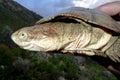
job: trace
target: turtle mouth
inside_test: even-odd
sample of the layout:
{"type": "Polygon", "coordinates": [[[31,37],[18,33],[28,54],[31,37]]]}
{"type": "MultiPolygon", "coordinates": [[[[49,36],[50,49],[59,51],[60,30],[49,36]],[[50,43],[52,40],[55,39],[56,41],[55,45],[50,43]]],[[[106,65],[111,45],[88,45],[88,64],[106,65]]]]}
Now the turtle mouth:
{"type": "Polygon", "coordinates": [[[11,38],[13,41],[15,43],[20,47],[22,48],[30,46],[30,43],[26,41],[26,43],[24,40],[24,42],[20,40],[16,37],[15,38],[15,34],[13,34],[12,33],[11,38]]]}
{"type": "Polygon", "coordinates": [[[31,44],[28,44],[24,46],[20,46],[21,48],[32,51],[46,51],[45,48],[42,47],[35,44],[29,43],[31,44]]]}
{"type": "MultiPolygon", "coordinates": [[[[27,48],[25,49],[29,48],[30,44],[26,44],[26,45],[18,45],[22,48],[27,48]]],[[[23,43],[24,44],[25,44],[25,42],[23,43]]]]}
{"type": "Polygon", "coordinates": [[[32,45],[28,42],[23,42],[19,43],[15,42],[20,48],[25,49],[29,49],[31,46],[32,45]]]}
{"type": "Polygon", "coordinates": [[[23,45],[19,47],[21,48],[29,50],[30,49],[34,46],[30,45],[32,44],[29,44],[25,45],[23,47],[23,45]]]}
{"type": "Polygon", "coordinates": [[[11,40],[12,38],[13,42],[17,43],[15,41],[16,38],[13,36],[15,36],[14,32],[11,36],[11,40]]]}

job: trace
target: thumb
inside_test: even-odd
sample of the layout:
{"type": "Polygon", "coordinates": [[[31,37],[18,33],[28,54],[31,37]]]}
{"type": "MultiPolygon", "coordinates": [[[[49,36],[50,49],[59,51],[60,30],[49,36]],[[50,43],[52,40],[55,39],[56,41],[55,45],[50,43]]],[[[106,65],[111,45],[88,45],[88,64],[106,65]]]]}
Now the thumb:
{"type": "Polygon", "coordinates": [[[96,8],[103,12],[111,16],[115,19],[120,20],[120,1],[114,1],[116,2],[111,2],[100,6],[96,8]]]}

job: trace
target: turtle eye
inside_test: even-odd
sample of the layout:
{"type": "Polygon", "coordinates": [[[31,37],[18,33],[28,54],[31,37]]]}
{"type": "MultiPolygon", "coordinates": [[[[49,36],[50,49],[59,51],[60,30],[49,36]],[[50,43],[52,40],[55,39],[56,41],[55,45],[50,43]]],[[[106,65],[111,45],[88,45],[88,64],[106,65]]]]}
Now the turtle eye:
{"type": "Polygon", "coordinates": [[[19,38],[22,39],[26,39],[27,35],[27,33],[25,32],[20,32],[19,34],[19,38]]]}

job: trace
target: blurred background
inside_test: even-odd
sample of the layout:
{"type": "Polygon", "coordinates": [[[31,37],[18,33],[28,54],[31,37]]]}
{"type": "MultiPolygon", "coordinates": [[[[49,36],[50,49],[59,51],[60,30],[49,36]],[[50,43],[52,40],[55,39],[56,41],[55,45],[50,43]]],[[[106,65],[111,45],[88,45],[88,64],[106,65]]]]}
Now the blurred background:
{"type": "Polygon", "coordinates": [[[63,9],[71,7],[80,7],[91,8],[95,8],[101,5],[106,3],[116,1],[120,1],[118,0],[13,0],[15,1],[22,5],[28,9],[33,11],[40,15],[45,17],[45,16],[53,14],[63,9]]]}
{"type": "Polygon", "coordinates": [[[92,1],[94,0],[88,0],[91,2],[89,2],[85,0],[85,2],[81,2],[81,0],[0,0],[0,80],[116,80],[115,76],[110,72],[96,62],[92,60],[88,57],[76,56],[65,54],[57,53],[49,54],[40,52],[36,52],[28,51],[21,49],[13,43],[11,39],[10,38],[11,34],[18,29],[26,26],[30,26],[35,24],[35,22],[44,17],[54,14],[54,13],[66,8],[76,6],[94,8],[100,5],[109,1],[110,0],[103,1],[105,0],[100,1],[104,3],[97,2],[97,0],[92,1]],[[91,4],[86,4],[89,3],[91,4]]]}

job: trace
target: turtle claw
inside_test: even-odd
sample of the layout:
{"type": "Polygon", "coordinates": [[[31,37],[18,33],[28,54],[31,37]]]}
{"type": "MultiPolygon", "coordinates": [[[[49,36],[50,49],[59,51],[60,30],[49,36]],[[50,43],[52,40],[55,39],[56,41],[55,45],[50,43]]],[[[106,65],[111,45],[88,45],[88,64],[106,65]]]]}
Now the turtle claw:
{"type": "Polygon", "coordinates": [[[104,53],[103,51],[97,50],[92,50],[93,53],[95,53],[95,55],[100,56],[107,57],[104,53]]]}

